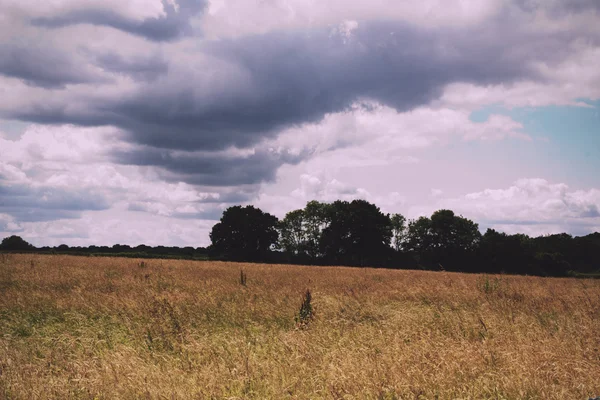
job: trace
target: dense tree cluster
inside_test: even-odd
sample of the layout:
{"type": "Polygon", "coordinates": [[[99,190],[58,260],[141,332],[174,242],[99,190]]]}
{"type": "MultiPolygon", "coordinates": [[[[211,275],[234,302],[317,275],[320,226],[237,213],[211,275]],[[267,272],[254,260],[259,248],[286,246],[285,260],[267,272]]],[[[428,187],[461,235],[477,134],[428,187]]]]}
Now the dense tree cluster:
{"type": "Polygon", "coordinates": [[[243,208],[238,206],[228,209],[210,234],[213,244],[210,249],[212,256],[233,260],[264,261],[324,265],[368,266],[394,268],[413,268],[437,270],[564,276],[570,274],[595,274],[600,272],[600,232],[577,238],[565,233],[534,238],[521,234],[510,235],[489,229],[482,236],[478,224],[449,210],[438,210],[430,216],[408,221],[400,214],[385,214],[375,205],[363,200],[339,201],[331,203],[309,202],[304,209],[290,211],[280,222],[273,216],[250,206],[243,208]]]}
{"type": "Polygon", "coordinates": [[[116,255],[134,257],[150,257],[272,262],[323,265],[371,266],[376,267],[540,275],[545,276],[600,276],[600,232],[577,238],[567,234],[546,235],[534,238],[521,234],[509,235],[489,228],[482,236],[478,224],[449,210],[438,210],[430,216],[408,221],[402,214],[385,214],[375,205],[364,200],[338,201],[330,203],[311,201],[304,208],[289,212],[282,220],[253,206],[233,206],[224,211],[221,219],[210,231],[211,246],[207,248],[151,246],[142,245],[134,247],[125,245],[77,247],[61,246],[36,248],[18,236],[6,237],[0,245],[0,251],[38,252],[89,255],[116,255]]]}
{"type": "Polygon", "coordinates": [[[363,200],[355,200],[351,202],[337,200],[330,204],[313,201],[308,203],[305,209],[292,211],[279,223],[279,230],[281,234],[281,249],[298,261],[345,265],[380,265],[387,257],[391,249],[392,231],[392,223],[389,216],[381,212],[378,207],[363,200]]]}

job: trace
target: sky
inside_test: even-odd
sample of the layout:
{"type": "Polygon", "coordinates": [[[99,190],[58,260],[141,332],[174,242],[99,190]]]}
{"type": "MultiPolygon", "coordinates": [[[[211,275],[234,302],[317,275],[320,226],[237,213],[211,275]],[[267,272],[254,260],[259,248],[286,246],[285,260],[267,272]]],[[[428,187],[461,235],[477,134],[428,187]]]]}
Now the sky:
{"type": "Polygon", "coordinates": [[[361,198],[377,204],[385,213],[401,213],[411,220],[446,207],[479,223],[480,228],[539,235],[563,232],[581,236],[600,229],[600,0],[423,0],[418,2],[383,0],[0,0],[0,237],[19,235],[36,246],[137,244],[199,247],[210,244],[209,231],[229,205],[252,204],[281,218],[311,200],[328,201],[361,198]]]}

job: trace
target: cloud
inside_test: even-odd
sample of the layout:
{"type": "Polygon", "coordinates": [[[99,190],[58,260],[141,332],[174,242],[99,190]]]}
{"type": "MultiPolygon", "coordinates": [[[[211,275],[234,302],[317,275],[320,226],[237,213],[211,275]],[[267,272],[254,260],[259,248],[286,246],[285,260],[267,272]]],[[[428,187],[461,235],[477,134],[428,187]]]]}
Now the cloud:
{"type": "Polygon", "coordinates": [[[511,108],[516,107],[538,107],[554,105],[579,106],[587,106],[582,102],[578,100],[583,98],[592,99],[600,99],[600,71],[595,66],[600,60],[600,47],[589,47],[582,45],[576,49],[572,55],[556,65],[539,65],[538,69],[544,80],[538,82],[527,80],[514,84],[481,85],[470,83],[453,83],[447,86],[439,100],[435,101],[436,105],[440,106],[466,108],[476,108],[482,105],[499,105],[511,108]]]}
{"type": "Polygon", "coordinates": [[[229,151],[217,152],[189,152],[144,147],[123,151],[115,151],[112,155],[115,162],[129,165],[156,166],[165,171],[161,176],[168,181],[183,181],[196,185],[225,187],[229,186],[250,185],[274,180],[277,169],[284,164],[296,164],[309,156],[309,152],[305,151],[295,154],[285,150],[262,148],[252,149],[240,152],[233,149],[229,151]]]}
{"type": "Polygon", "coordinates": [[[483,34],[478,31],[459,33],[452,31],[420,29],[406,24],[377,22],[360,24],[353,32],[353,39],[345,44],[341,37],[322,30],[306,33],[279,33],[206,43],[201,52],[175,66],[169,66],[169,75],[150,85],[140,84],[136,89],[107,98],[79,98],[81,108],[77,109],[68,106],[73,100],[68,98],[46,99],[43,105],[36,101],[5,113],[8,118],[47,123],[72,123],[86,126],[111,125],[126,130],[129,141],[158,148],[220,150],[232,146],[243,148],[252,146],[264,139],[275,137],[281,130],[295,125],[320,121],[327,113],[343,112],[359,99],[371,99],[400,111],[406,111],[433,101],[441,94],[445,85],[458,81],[488,84],[513,81],[534,76],[527,52],[501,53],[510,44],[483,44],[470,38],[483,34]]]}
{"type": "Polygon", "coordinates": [[[117,243],[135,246],[141,244],[171,246],[191,246],[196,247],[210,244],[208,233],[215,221],[175,219],[168,217],[156,215],[149,217],[148,213],[134,212],[120,209],[103,211],[83,212],[80,219],[74,219],[38,222],[23,222],[19,224],[19,230],[17,234],[36,246],[54,246],[65,243],[71,246],[105,245],[111,246],[117,243]]]}
{"type": "Polygon", "coordinates": [[[458,198],[440,200],[436,205],[441,208],[446,207],[451,208],[477,221],[483,226],[505,230],[511,233],[526,232],[537,235],[542,234],[565,232],[576,234],[587,233],[596,229],[600,226],[600,190],[596,188],[585,190],[571,190],[565,183],[552,183],[544,179],[537,178],[519,179],[506,189],[486,189],[482,191],[470,193],[458,198]]]}
{"type": "MultiPolygon", "coordinates": [[[[132,19],[137,19],[142,20],[147,18],[164,16],[165,11],[162,0],[130,0],[126,1],[118,0],[87,0],[83,2],[80,0],[55,0],[44,2],[40,2],[36,0],[3,0],[3,7],[2,11],[6,13],[11,13],[15,16],[22,17],[25,15],[34,17],[50,16],[76,10],[91,8],[102,8],[114,10],[120,14],[132,19]]],[[[173,4],[173,0],[168,1],[173,4]]]]}
{"type": "MultiPolygon", "coordinates": [[[[127,56],[112,52],[90,53],[92,62],[110,75],[133,77],[133,82],[115,81],[115,89],[68,91],[61,94],[38,92],[0,110],[6,118],[49,124],[73,124],[81,126],[114,126],[132,147],[113,151],[113,161],[120,164],[159,167],[165,180],[212,186],[251,185],[274,180],[281,165],[299,163],[326,147],[331,150],[370,142],[389,154],[365,159],[359,155],[356,162],[370,163],[390,159],[394,150],[443,142],[445,133],[465,128],[458,136],[468,140],[513,137],[527,138],[519,124],[506,117],[494,116],[482,124],[464,122],[467,111],[429,108],[452,84],[473,85],[478,88],[526,81],[541,82],[545,75],[535,64],[541,61],[550,66],[557,63],[570,52],[554,39],[530,34],[521,25],[500,37],[505,16],[500,15],[485,25],[469,25],[461,29],[423,27],[399,21],[347,21],[336,28],[313,28],[303,31],[281,31],[222,40],[205,40],[194,44],[168,45],[164,55],[149,48],[150,55],[127,56]],[[290,136],[288,132],[311,132],[311,126],[326,126],[314,129],[314,137],[327,130],[329,122],[339,123],[339,133],[327,136],[332,140],[300,146],[293,140],[278,140],[290,136]],[[380,112],[369,121],[368,111],[355,111],[356,104],[376,104],[380,112]],[[405,132],[395,133],[379,119],[383,116],[393,123],[404,124],[405,132]],[[241,157],[227,153],[232,148],[255,152],[241,157]],[[345,123],[355,131],[343,130],[345,123]],[[376,128],[388,135],[373,132],[376,128]]],[[[410,154],[399,157],[409,162],[417,159],[410,154]]]]}
{"type": "Polygon", "coordinates": [[[135,57],[126,57],[114,52],[109,52],[95,55],[95,64],[100,67],[105,71],[132,77],[135,81],[145,81],[150,82],[155,80],[168,72],[168,64],[166,60],[159,55],[135,57]]]}
{"type": "Polygon", "coordinates": [[[211,37],[236,37],[282,30],[300,30],[333,25],[344,30],[349,22],[361,20],[390,20],[401,21],[425,27],[462,27],[476,25],[500,12],[506,2],[495,0],[484,1],[442,0],[425,0],[417,2],[400,2],[392,0],[355,0],[350,2],[341,0],[315,1],[297,0],[250,2],[243,0],[230,0],[226,1],[214,0],[209,3],[208,11],[203,14],[201,23],[206,34],[211,37]]]}
{"type": "Polygon", "coordinates": [[[171,207],[167,204],[160,202],[134,202],[129,204],[128,211],[138,211],[163,216],[181,219],[200,220],[218,220],[221,216],[223,209],[215,206],[209,207],[203,206],[200,204],[188,204],[171,207]]]}
{"type": "MultiPolygon", "coordinates": [[[[175,178],[167,179],[153,166],[112,164],[111,149],[130,148],[127,144],[120,143],[113,128],[83,128],[72,126],[54,126],[32,125],[16,140],[0,139],[0,147],[5,155],[0,165],[0,213],[3,225],[2,231],[21,229],[28,223],[39,223],[60,220],[77,219],[107,212],[128,211],[138,214],[150,214],[155,217],[195,220],[214,220],[219,218],[226,205],[234,203],[246,203],[257,196],[260,185],[239,185],[210,187],[185,183],[175,178]]],[[[230,154],[233,163],[253,154],[238,151],[238,155],[230,154]]],[[[245,168],[258,168],[261,160],[260,156],[246,163],[245,168]]],[[[219,168],[219,164],[214,159],[205,165],[219,168]]],[[[219,169],[206,174],[217,174],[224,171],[219,169]]],[[[199,164],[193,164],[188,168],[199,168],[199,164]]],[[[197,159],[202,159],[201,154],[194,154],[197,159]]]]}
{"type": "Polygon", "coordinates": [[[470,111],[466,110],[443,108],[419,107],[401,113],[391,107],[372,102],[354,103],[350,109],[342,112],[327,114],[319,123],[299,125],[282,131],[273,143],[287,148],[296,149],[310,148],[317,154],[360,146],[362,157],[357,154],[355,158],[370,158],[381,161],[397,157],[399,152],[428,147],[457,139],[466,141],[479,140],[499,140],[509,138],[532,140],[523,131],[523,125],[508,117],[499,115],[492,115],[484,122],[474,122],[469,119],[470,111]]]}
{"type": "Polygon", "coordinates": [[[11,215],[18,222],[45,221],[69,218],[78,218],[83,210],[102,210],[110,207],[106,199],[100,192],[93,192],[79,189],[69,190],[44,186],[33,188],[27,185],[12,185],[0,176],[0,213],[11,215]]]}
{"type": "MultiPolygon", "coordinates": [[[[6,209],[0,211],[3,230],[16,229],[50,243],[61,237],[85,237],[92,241],[113,240],[99,229],[121,229],[119,238],[191,242],[194,235],[204,235],[221,210],[231,204],[254,202],[278,213],[302,206],[306,200],[363,197],[391,212],[453,204],[496,224],[521,229],[593,229],[599,205],[583,195],[580,205],[570,197],[533,195],[498,201],[491,194],[469,199],[460,193],[479,193],[482,187],[508,187],[517,176],[553,176],[548,167],[533,165],[538,158],[524,154],[536,147],[523,125],[506,116],[492,115],[483,123],[469,120],[470,113],[485,106],[516,107],[558,104],[584,106],[588,99],[600,98],[599,52],[600,30],[596,3],[588,0],[508,1],[425,0],[415,4],[376,0],[306,2],[299,0],[252,2],[243,1],[55,0],[48,2],[5,0],[0,11],[0,52],[9,56],[0,58],[0,118],[34,126],[0,140],[1,159],[6,209]],[[14,208],[20,192],[34,211],[14,208]],[[176,239],[160,235],[160,224],[145,220],[159,220],[176,239]],[[47,191],[50,204],[33,203],[47,191]],[[509,216],[528,209],[532,215],[509,216]],[[530,197],[537,208],[527,207],[530,197]]],[[[550,151],[558,143],[552,138],[543,148],[550,151]]]]}
{"type": "Polygon", "coordinates": [[[600,3],[595,0],[515,0],[515,3],[524,10],[529,12],[540,11],[550,12],[554,17],[562,16],[566,14],[576,13],[576,14],[588,12],[596,12],[600,11],[600,3]]]}
{"type": "Polygon", "coordinates": [[[304,174],[300,176],[300,187],[291,193],[292,197],[297,197],[307,201],[314,200],[319,200],[329,202],[341,200],[365,199],[370,195],[365,189],[353,187],[343,183],[335,179],[325,179],[314,176],[304,174]]]}
{"type": "Polygon", "coordinates": [[[30,147],[30,133],[16,146],[17,142],[0,139],[0,143],[7,152],[5,157],[0,162],[0,214],[5,214],[11,216],[15,222],[34,221],[45,221],[69,218],[78,218],[84,210],[103,210],[109,208],[108,199],[102,191],[90,188],[74,187],[61,187],[52,184],[52,178],[47,181],[41,176],[36,177],[36,170],[39,165],[33,165],[29,162],[32,156],[36,158],[45,153],[39,163],[46,166],[53,165],[66,154],[56,151],[56,147],[51,145],[45,149],[38,143],[37,147],[30,147]],[[50,160],[50,164],[43,163],[50,160]]]}
{"type": "Polygon", "coordinates": [[[59,28],[79,24],[86,24],[111,27],[135,35],[140,36],[152,41],[171,41],[192,34],[193,30],[189,20],[202,12],[206,5],[204,0],[178,0],[177,3],[163,0],[164,15],[146,18],[141,21],[118,13],[112,10],[104,8],[82,8],[71,10],[57,16],[33,18],[32,22],[35,26],[50,28],[59,28]]]}
{"type": "Polygon", "coordinates": [[[289,193],[283,194],[262,193],[252,202],[280,218],[284,217],[286,213],[295,209],[304,208],[307,202],[314,200],[329,203],[338,200],[351,201],[357,199],[364,199],[377,205],[383,212],[390,213],[398,212],[406,204],[407,198],[396,191],[384,195],[371,193],[364,188],[352,185],[332,177],[330,171],[317,174],[302,173],[297,180],[299,185],[289,193]]]}
{"type": "Polygon", "coordinates": [[[25,84],[47,88],[63,88],[66,84],[97,83],[106,80],[85,65],[81,65],[69,54],[61,50],[32,45],[21,45],[8,43],[0,44],[0,74],[23,80],[25,84]]]}

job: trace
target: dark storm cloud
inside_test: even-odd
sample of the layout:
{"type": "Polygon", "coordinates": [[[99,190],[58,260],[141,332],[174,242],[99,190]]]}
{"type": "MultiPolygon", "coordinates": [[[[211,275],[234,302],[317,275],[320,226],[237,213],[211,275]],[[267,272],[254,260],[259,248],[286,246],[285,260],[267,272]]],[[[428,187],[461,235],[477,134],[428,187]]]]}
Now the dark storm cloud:
{"type": "Polygon", "coordinates": [[[68,84],[73,84],[104,81],[102,78],[88,71],[88,69],[75,61],[72,56],[59,50],[40,46],[26,46],[14,44],[0,44],[0,74],[22,80],[29,85],[50,88],[61,88],[68,84]]]}
{"type": "MultiPolygon", "coordinates": [[[[484,47],[477,43],[455,43],[442,32],[433,33],[395,24],[372,24],[357,32],[354,40],[346,44],[341,36],[330,37],[328,32],[318,32],[311,35],[277,33],[233,41],[212,43],[204,51],[234,68],[231,77],[222,72],[206,73],[216,81],[206,82],[206,77],[182,70],[182,76],[159,85],[145,87],[136,95],[108,105],[115,123],[128,131],[132,141],[161,148],[188,149],[222,149],[231,145],[247,148],[265,137],[273,137],[284,127],[318,121],[327,113],[345,110],[360,98],[374,99],[403,111],[425,104],[438,97],[445,84],[457,81],[471,81],[484,84],[511,81],[531,74],[527,64],[499,46],[484,47]]],[[[466,40],[467,36],[456,39],[466,40]]]]}
{"type": "Polygon", "coordinates": [[[172,156],[160,149],[218,151],[232,147],[247,148],[274,137],[284,128],[322,120],[325,114],[349,109],[355,102],[367,99],[378,101],[401,111],[409,110],[437,99],[445,85],[456,82],[472,82],[480,85],[516,82],[523,79],[539,79],[531,65],[534,61],[552,62],[565,56],[564,40],[530,33],[524,36],[517,26],[506,32],[506,21],[500,19],[475,28],[463,29],[426,29],[396,22],[362,22],[350,37],[328,29],[308,32],[278,32],[230,40],[222,40],[200,44],[196,54],[186,54],[185,63],[171,59],[167,75],[156,81],[140,84],[135,92],[115,97],[90,100],[77,109],[51,99],[9,112],[5,117],[43,123],[71,123],[84,126],[113,125],[125,131],[125,140],[151,149],[140,152],[121,152],[113,154],[120,163],[162,167],[171,173],[165,177],[194,184],[223,186],[255,183],[273,180],[278,166],[300,160],[263,151],[245,158],[234,158],[218,153],[201,158],[172,156]]]}
{"type": "Polygon", "coordinates": [[[47,187],[37,188],[24,185],[8,185],[3,183],[0,175],[0,212],[10,215],[18,222],[47,221],[68,218],[79,218],[82,211],[91,210],[103,210],[109,208],[109,203],[102,195],[83,190],[69,190],[47,187]]]}
{"type": "Polygon", "coordinates": [[[48,98],[48,102],[38,102],[10,111],[0,111],[0,117],[27,122],[52,125],[68,124],[72,124],[85,127],[103,126],[112,125],[107,122],[105,113],[96,107],[102,105],[92,100],[86,104],[84,100],[61,101],[55,102],[53,98],[48,98]],[[69,107],[74,104],[81,105],[85,104],[85,107],[69,107]]]}
{"type": "MultiPolygon", "coordinates": [[[[203,154],[184,152],[175,153],[171,151],[152,148],[143,148],[135,151],[114,153],[115,162],[126,164],[144,166],[159,166],[168,172],[162,178],[172,181],[184,181],[191,184],[203,186],[218,186],[223,187],[227,186],[250,185],[274,180],[277,169],[284,164],[296,164],[310,156],[308,151],[297,154],[292,154],[288,152],[277,152],[257,149],[253,154],[243,156],[217,153],[207,153],[203,154]]],[[[224,201],[220,197],[219,202],[224,201]]]]}
{"type": "Polygon", "coordinates": [[[109,72],[131,76],[133,79],[141,81],[152,81],[168,72],[168,63],[162,58],[158,56],[148,57],[140,57],[126,58],[116,53],[107,53],[95,56],[95,64],[104,70],[109,72]]]}
{"type": "Polygon", "coordinates": [[[425,104],[436,98],[447,83],[465,81],[483,84],[514,81],[532,75],[529,64],[535,53],[535,47],[525,49],[518,43],[505,43],[495,37],[496,31],[486,32],[429,31],[399,23],[369,23],[355,32],[355,37],[347,42],[343,35],[331,35],[329,30],[309,33],[274,33],[235,40],[212,42],[202,48],[197,65],[177,65],[169,70],[168,78],[154,84],[142,85],[136,93],[107,100],[90,102],[88,111],[66,111],[65,105],[48,103],[14,111],[12,117],[46,123],[73,123],[86,126],[98,124],[113,125],[126,129],[132,142],[161,148],[217,150],[231,146],[248,147],[267,137],[273,137],[284,127],[318,121],[327,113],[342,111],[361,98],[374,99],[403,111],[425,104]]]}
{"type": "Polygon", "coordinates": [[[71,11],[59,16],[38,18],[31,20],[34,25],[50,28],[58,28],[78,24],[87,24],[111,27],[129,33],[154,41],[170,41],[193,33],[190,23],[190,19],[202,12],[206,5],[205,0],[178,0],[178,10],[169,2],[162,0],[165,16],[147,18],[140,21],[120,15],[114,11],[102,9],[84,9],[71,11]]]}

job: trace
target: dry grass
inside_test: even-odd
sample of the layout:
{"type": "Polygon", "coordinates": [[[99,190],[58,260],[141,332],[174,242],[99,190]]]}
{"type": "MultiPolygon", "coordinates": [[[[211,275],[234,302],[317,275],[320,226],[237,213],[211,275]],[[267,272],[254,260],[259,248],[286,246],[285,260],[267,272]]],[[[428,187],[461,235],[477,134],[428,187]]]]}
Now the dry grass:
{"type": "Polygon", "coordinates": [[[600,280],[553,279],[473,275],[438,272],[400,271],[159,260],[141,261],[129,259],[56,256],[0,255],[0,398],[17,399],[50,398],[126,398],[306,398],[432,399],[437,398],[584,399],[600,393],[600,280]],[[311,288],[315,318],[306,326],[298,327],[294,321],[307,288],[311,288]],[[246,287],[240,284],[241,268],[247,275],[246,287]]]}

